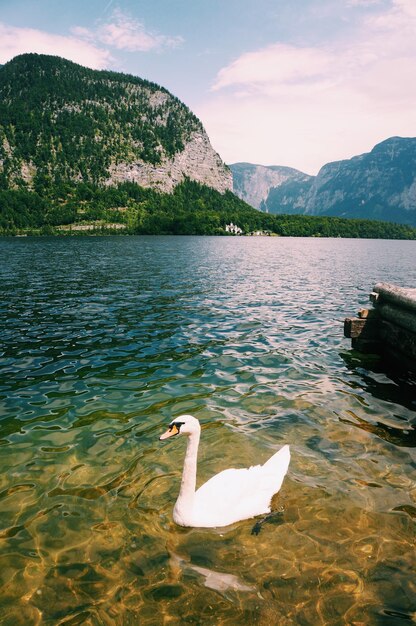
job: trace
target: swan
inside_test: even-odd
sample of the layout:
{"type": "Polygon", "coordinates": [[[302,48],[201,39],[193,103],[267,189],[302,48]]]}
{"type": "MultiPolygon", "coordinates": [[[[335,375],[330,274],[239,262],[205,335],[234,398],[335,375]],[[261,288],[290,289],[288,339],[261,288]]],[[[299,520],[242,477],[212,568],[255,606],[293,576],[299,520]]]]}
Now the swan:
{"type": "Polygon", "coordinates": [[[164,440],[174,436],[184,435],[188,437],[187,446],[179,495],[173,510],[173,519],[176,524],[189,527],[222,527],[263,514],[269,513],[272,496],[278,492],[288,469],[290,458],[289,446],[285,445],[264,464],[242,469],[227,469],[214,476],[195,491],[196,485],[197,457],[201,428],[198,420],[191,415],[181,415],[170,423],[168,429],[159,439],[164,440]]]}

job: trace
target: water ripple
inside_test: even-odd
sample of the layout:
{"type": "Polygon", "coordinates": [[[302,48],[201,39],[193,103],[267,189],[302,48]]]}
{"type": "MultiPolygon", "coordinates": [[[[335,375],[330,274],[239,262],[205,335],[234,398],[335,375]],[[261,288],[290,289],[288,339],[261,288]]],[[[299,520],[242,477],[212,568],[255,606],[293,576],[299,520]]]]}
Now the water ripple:
{"type": "Polygon", "coordinates": [[[378,279],[413,287],[416,283],[416,247],[415,242],[260,238],[106,237],[91,239],[0,239],[1,266],[0,425],[0,551],[1,622],[19,624],[154,624],[154,616],[164,614],[167,621],[214,624],[327,623],[385,623],[391,619],[409,622],[415,610],[412,580],[415,504],[415,381],[381,369],[375,360],[359,358],[342,337],[342,319],[368,303],[368,292],[378,279]],[[196,413],[203,425],[199,472],[200,482],[225,467],[258,464],[286,441],[292,444],[292,468],[279,498],[284,511],[253,538],[249,521],[223,531],[176,528],[172,522],[172,506],[179,487],[184,442],[161,447],[157,437],[171,416],[186,412],[196,413]]]}

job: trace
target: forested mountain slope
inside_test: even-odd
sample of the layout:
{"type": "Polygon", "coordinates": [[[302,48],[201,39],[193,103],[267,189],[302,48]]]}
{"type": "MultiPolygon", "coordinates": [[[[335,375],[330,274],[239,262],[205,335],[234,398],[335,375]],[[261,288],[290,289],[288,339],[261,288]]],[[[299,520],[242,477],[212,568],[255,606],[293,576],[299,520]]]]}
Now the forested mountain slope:
{"type": "Polygon", "coordinates": [[[65,184],[81,182],[111,185],[126,181],[132,181],[144,186],[170,191],[186,177],[221,191],[231,188],[231,172],[212,148],[200,121],[184,104],[162,87],[136,77],[108,71],[94,71],[58,57],[24,53],[0,68],[0,188],[27,188],[40,193],[51,184],[65,189],[65,184]]]}

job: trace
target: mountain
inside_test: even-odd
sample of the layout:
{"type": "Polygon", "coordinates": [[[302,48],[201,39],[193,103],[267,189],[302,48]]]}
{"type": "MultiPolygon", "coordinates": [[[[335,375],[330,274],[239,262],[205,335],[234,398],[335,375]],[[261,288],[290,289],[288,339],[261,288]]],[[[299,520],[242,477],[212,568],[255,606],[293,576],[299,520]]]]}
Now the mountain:
{"type": "Polygon", "coordinates": [[[275,214],[305,214],[310,190],[314,180],[313,175],[304,180],[292,180],[286,181],[279,186],[270,188],[266,199],[261,203],[260,210],[275,214]]]}
{"type": "Polygon", "coordinates": [[[168,192],[187,177],[222,192],[232,188],[231,172],[211,146],[207,135],[200,121],[186,106],[164,88],[143,79],[115,72],[91,70],[58,57],[34,54],[25,54],[14,58],[0,68],[0,189],[24,188],[41,191],[51,185],[61,185],[81,182],[111,186],[127,181],[168,192]]]}
{"type": "MultiPolygon", "coordinates": [[[[244,234],[265,233],[287,236],[326,236],[416,238],[416,229],[383,223],[316,216],[272,215],[254,209],[231,192],[232,173],[213,149],[200,121],[188,108],[164,88],[136,77],[108,71],[94,71],[57,57],[25,53],[0,68],[0,235],[33,234],[55,235],[124,233],[135,234],[225,234],[230,223],[237,224],[244,234]]],[[[288,168],[272,168],[271,184],[293,184],[299,197],[299,187],[311,184],[309,176],[288,168]]]]}
{"type": "MultiPolygon", "coordinates": [[[[306,214],[383,220],[407,224],[416,226],[416,138],[408,138],[392,137],[376,145],[370,152],[346,160],[325,164],[316,177],[289,178],[276,185],[270,185],[265,198],[257,208],[276,214],[306,214]]],[[[234,176],[235,193],[240,187],[240,177],[234,175],[234,166],[230,166],[234,176]]],[[[263,190],[267,185],[266,175],[263,179],[263,190]]],[[[242,194],[242,198],[249,202],[249,196],[242,194]]],[[[256,187],[260,188],[262,183],[258,182],[256,187]]]]}
{"type": "Polygon", "coordinates": [[[270,189],[277,188],[284,183],[294,181],[302,183],[314,178],[295,169],[282,166],[270,166],[256,165],[248,163],[236,163],[229,166],[231,170],[233,178],[233,191],[239,197],[255,208],[268,212],[267,199],[270,189]]]}
{"type": "Polygon", "coordinates": [[[354,217],[392,221],[416,225],[416,138],[407,138],[393,137],[378,144],[368,153],[346,160],[327,164],[320,171],[312,184],[307,197],[306,212],[315,215],[323,214],[344,217],[354,217]]]}

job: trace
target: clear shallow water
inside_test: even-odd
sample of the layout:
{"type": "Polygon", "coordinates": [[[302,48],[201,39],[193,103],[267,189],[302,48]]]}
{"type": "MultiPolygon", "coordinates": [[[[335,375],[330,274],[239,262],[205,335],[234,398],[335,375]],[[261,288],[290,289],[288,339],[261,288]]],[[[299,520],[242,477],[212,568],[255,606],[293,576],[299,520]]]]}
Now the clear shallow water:
{"type": "Polygon", "coordinates": [[[0,624],[51,625],[222,624],[405,624],[415,620],[414,548],[416,503],[415,466],[416,383],[382,371],[372,359],[360,360],[342,336],[342,319],[368,303],[368,292],[379,279],[413,287],[416,283],[416,244],[412,242],[329,239],[112,237],[72,239],[0,239],[1,268],[0,443],[0,624]],[[263,462],[284,443],[291,443],[292,463],[278,500],[280,512],[252,536],[253,520],[222,529],[181,529],[172,523],[172,508],[179,488],[185,441],[177,440],[163,444],[157,439],[173,416],[188,411],[202,422],[198,484],[224,468],[263,462]]]}

